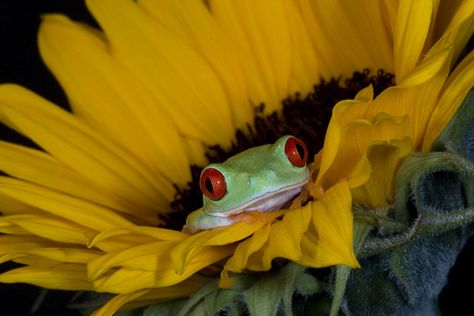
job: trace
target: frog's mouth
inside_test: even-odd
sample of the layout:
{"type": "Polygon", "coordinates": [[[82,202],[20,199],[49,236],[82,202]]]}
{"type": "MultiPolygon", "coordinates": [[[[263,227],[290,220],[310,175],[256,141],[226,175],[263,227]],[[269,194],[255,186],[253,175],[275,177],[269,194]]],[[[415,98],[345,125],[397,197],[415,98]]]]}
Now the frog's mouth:
{"type": "Polygon", "coordinates": [[[284,205],[288,203],[294,197],[301,192],[302,186],[307,183],[307,179],[299,183],[291,186],[285,187],[275,191],[268,193],[263,197],[258,197],[247,202],[241,205],[234,209],[228,211],[222,212],[206,212],[206,214],[219,217],[227,217],[243,212],[252,211],[256,211],[263,212],[272,211],[282,209],[284,205]]]}

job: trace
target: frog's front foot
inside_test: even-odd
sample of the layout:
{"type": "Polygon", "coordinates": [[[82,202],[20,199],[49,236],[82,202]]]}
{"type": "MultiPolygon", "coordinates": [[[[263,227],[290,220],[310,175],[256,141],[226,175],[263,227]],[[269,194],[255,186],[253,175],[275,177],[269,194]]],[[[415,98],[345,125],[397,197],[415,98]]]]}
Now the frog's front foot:
{"type": "Polygon", "coordinates": [[[192,234],[199,232],[199,231],[211,229],[219,227],[228,226],[238,221],[238,217],[234,216],[230,217],[214,216],[206,214],[203,208],[202,208],[195,211],[188,215],[184,229],[185,230],[192,234]]]}

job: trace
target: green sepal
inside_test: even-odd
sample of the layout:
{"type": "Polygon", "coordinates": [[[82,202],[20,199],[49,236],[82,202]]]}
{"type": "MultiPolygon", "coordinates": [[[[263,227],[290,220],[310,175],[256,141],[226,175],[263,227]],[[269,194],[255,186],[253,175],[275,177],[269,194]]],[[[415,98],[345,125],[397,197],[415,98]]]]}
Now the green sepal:
{"type": "Polygon", "coordinates": [[[398,221],[409,222],[410,218],[410,203],[415,202],[414,206],[419,213],[444,213],[462,209],[471,206],[464,204],[472,202],[470,198],[465,201],[465,187],[472,187],[474,179],[474,165],[471,161],[456,154],[445,152],[433,152],[429,153],[416,153],[405,159],[401,166],[397,175],[396,193],[397,197],[395,205],[395,216],[398,221]],[[415,200],[409,200],[413,196],[415,200]]]}
{"type": "Polygon", "coordinates": [[[432,146],[432,151],[454,151],[458,154],[474,162],[474,90],[471,90],[458,110],[446,127],[434,142],[432,146]]]}
{"type": "MultiPolygon", "coordinates": [[[[334,289],[333,298],[329,315],[332,316],[336,316],[338,313],[340,308],[343,301],[345,291],[348,279],[352,269],[350,267],[342,265],[336,266],[335,274],[334,289]]],[[[364,221],[355,220],[354,223],[354,233],[353,244],[356,255],[359,251],[367,235],[371,229],[371,225],[364,221]]]]}
{"type": "Polygon", "coordinates": [[[234,283],[232,287],[227,289],[218,288],[218,280],[214,279],[203,286],[192,296],[188,299],[186,303],[179,312],[178,315],[213,315],[221,311],[226,310],[226,311],[239,310],[239,305],[240,298],[244,290],[251,286],[255,282],[255,278],[249,275],[240,274],[233,277],[234,283]]]}
{"type": "Polygon", "coordinates": [[[297,264],[291,262],[279,271],[268,272],[249,289],[244,293],[245,301],[250,315],[266,315],[273,316],[280,312],[286,315],[293,315],[292,301],[295,293],[310,295],[320,291],[321,287],[318,283],[317,279],[305,273],[306,268],[297,264]]]}
{"type": "Polygon", "coordinates": [[[186,302],[186,299],[180,299],[176,300],[168,301],[152,305],[145,308],[144,309],[141,315],[142,316],[172,316],[177,315],[186,302]]]}

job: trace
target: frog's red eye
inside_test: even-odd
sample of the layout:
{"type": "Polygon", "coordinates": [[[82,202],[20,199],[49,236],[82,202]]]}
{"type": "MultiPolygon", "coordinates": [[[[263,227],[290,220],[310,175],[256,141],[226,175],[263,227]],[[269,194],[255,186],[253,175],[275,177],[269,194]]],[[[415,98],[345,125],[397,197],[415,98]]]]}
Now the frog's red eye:
{"type": "Polygon", "coordinates": [[[286,140],[285,146],[285,153],[287,157],[291,164],[297,167],[303,167],[306,165],[308,154],[307,148],[303,141],[295,137],[291,137],[286,140]]]}
{"type": "Polygon", "coordinates": [[[220,200],[226,193],[226,183],[224,175],[218,170],[214,168],[205,168],[201,174],[200,179],[200,186],[201,190],[205,196],[212,200],[220,200]]]}

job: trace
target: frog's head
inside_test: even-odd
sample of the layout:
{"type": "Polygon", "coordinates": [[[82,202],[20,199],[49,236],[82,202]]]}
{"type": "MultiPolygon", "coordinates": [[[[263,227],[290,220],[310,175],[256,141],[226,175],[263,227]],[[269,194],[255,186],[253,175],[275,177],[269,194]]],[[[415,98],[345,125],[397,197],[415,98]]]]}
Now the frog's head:
{"type": "Polygon", "coordinates": [[[225,217],[238,213],[251,210],[262,211],[272,210],[280,208],[289,200],[299,193],[302,186],[308,181],[309,173],[306,163],[308,156],[307,148],[302,141],[292,136],[283,136],[276,143],[252,148],[238,154],[219,164],[211,164],[201,171],[200,186],[203,193],[203,207],[206,214],[225,217]]]}

